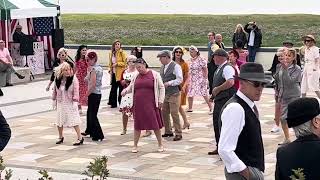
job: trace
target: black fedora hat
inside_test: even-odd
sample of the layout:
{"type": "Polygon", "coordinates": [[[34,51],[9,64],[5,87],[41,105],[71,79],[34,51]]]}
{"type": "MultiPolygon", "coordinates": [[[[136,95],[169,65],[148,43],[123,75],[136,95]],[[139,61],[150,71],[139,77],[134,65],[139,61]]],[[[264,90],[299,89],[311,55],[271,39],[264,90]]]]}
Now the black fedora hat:
{"type": "Polygon", "coordinates": [[[288,104],[288,112],[286,120],[287,120],[288,126],[289,128],[294,127],[295,127],[311,120],[315,117],[319,115],[320,113],[319,101],[315,98],[300,98],[288,104]]]}
{"type": "Polygon", "coordinates": [[[243,79],[244,80],[254,81],[266,83],[270,83],[271,82],[271,78],[266,77],[264,71],[263,67],[261,64],[252,62],[250,62],[243,64],[240,68],[240,73],[237,77],[236,75],[235,78],[243,79]]]}

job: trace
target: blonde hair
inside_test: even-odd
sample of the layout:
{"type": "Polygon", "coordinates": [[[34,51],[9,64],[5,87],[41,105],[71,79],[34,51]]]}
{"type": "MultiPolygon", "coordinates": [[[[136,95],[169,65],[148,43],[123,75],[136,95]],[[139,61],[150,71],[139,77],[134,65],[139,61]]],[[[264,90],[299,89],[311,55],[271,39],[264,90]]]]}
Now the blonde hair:
{"type": "Polygon", "coordinates": [[[244,28],[243,28],[242,24],[237,24],[235,29],[234,33],[237,33],[238,26],[239,27],[241,28],[241,32],[244,32],[244,28]]]}
{"type": "Polygon", "coordinates": [[[282,47],[278,49],[276,54],[278,55],[276,56],[280,56],[284,54],[286,50],[287,52],[288,48],[286,47],[282,47]]]}
{"type": "Polygon", "coordinates": [[[66,55],[66,59],[68,55],[68,53],[67,49],[62,47],[62,48],[59,49],[57,53],[57,58],[61,59],[60,58],[60,55],[63,51],[66,55]]]}
{"type": "Polygon", "coordinates": [[[297,64],[297,52],[295,48],[291,48],[287,49],[288,51],[288,53],[293,54],[294,57],[293,64],[297,64]]]}
{"type": "Polygon", "coordinates": [[[63,74],[63,72],[67,69],[71,69],[71,65],[69,63],[65,62],[62,63],[57,67],[54,69],[55,75],[56,78],[58,79],[62,78],[63,74]]]}
{"type": "Polygon", "coordinates": [[[135,62],[137,59],[137,57],[133,55],[129,55],[127,58],[127,62],[131,61],[135,62]]]}

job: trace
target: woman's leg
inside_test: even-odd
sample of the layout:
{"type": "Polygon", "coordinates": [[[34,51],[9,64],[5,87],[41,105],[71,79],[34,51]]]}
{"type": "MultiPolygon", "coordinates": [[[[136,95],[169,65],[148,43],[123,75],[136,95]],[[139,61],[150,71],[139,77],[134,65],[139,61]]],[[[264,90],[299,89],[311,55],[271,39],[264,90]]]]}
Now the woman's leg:
{"type": "Polygon", "coordinates": [[[80,129],[79,125],[75,126],[74,125],[75,132],[76,130],[78,140],[81,140],[82,138],[80,131],[80,129]]]}
{"type": "Polygon", "coordinates": [[[58,125],[57,129],[58,127],[59,139],[63,138],[63,126],[59,127],[58,125]]]}
{"type": "Polygon", "coordinates": [[[192,110],[193,106],[193,97],[188,97],[188,110],[192,110]]]}
{"type": "Polygon", "coordinates": [[[213,107],[212,108],[212,103],[210,101],[208,96],[203,96],[203,97],[209,108],[210,112],[212,111],[213,107]]]}
{"type": "Polygon", "coordinates": [[[134,130],[134,148],[137,148],[139,139],[140,138],[141,130],[134,130]]]}
{"type": "Polygon", "coordinates": [[[183,125],[183,129],[188,128],[189,128],[190,124],[187,119],[187,118],[186,114],[182,106],[179,107],[179,112],[182,117],[184,124],[183,125]]]}
{"type": "Polygon", "coordinates": [[[94,100],[94,98],[92,94],[91,93],[88,97],[88,101],[87,116],[87,126],[85,131],[83,135],[88,135],[92,136],[92,128],[93,118],[92,111],[93,113],[92,109],[95,105],[94,100]]]}
{"type": "Polygon", "coordinates": [[[158,146],[161,147],[163,146],[162,141],[161,131],[159,128],[158,130],[154,130],[154,132],[158,142],[158,146]]]}
{"type": "Polygon", "coordinates": [[[128,117],[125,112],[122,112],[122,117],[123,129],[123,133],[122,131],[121,135],[125,135],[127,130],[128,117]]]}
{"type": "Polygon", "coordinates": [[[288,125],[286,121],[284,120],[282,121],[281,122],[282,128],[284,133],[285,139],[285,141],[290,141],[290,138],[288,125]]]}
{"type": "Polygon", "coordinates": [[[92,108],[92,114],[91,112],[93,122],[92,123],[92,139],[95,140],[100,140],[104,139],[104,135],[102,130],[97,116],[100,104],[101,98],[101,94],[91,94],[93,97],[93,102],[94,104],[92,108]]]}
{"type": "Polygon", "coordinates": [[[118,87],[117,83],[114,72],[112,75],[112,77],[111,88],[109,96],[109,103],[113,109],[114,108],[117,107],[117,91],[118,87]]]}

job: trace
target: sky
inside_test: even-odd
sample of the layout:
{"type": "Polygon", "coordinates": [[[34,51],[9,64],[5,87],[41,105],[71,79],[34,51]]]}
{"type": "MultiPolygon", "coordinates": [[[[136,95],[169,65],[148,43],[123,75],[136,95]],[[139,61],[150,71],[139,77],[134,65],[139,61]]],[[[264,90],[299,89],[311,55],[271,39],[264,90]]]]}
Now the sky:
{"type": "Polygon", "coordinates": [[[48,1],[59,2],[62,14],[75,13],[93,13],[124,14],[214,14],[218,15],[223,14],[298,14],[315,14],[320,15],[320,0],[243,0],[221,0],[219,1],[209,0],[139,0],[50,0],[48,1]]]}

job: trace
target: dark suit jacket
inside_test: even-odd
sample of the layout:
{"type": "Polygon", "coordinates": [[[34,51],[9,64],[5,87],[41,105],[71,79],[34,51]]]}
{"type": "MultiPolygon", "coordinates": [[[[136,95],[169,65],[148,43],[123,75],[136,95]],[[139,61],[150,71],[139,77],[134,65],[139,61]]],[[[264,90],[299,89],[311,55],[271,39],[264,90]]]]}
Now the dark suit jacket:
{"type": "Polygon", "coordinates": [[[298,138],[298,139],[291,143],[283,147],[280,147],[277,151],[277,160],[275,176],[275,180],[291,180],[290,176],[294,174],[292,169],[296,170],[299,168],[304,168],[303,172],[306,180],[320,180],[320,138],[314,134],[307,136],[298,138]]]}
{"type": "Polygon", "coordinates": [[[0,110],[0,151],[2,151],[7,144],[10,139],[11,135],[11,131],[9,126],[1,112],[0,110]]]}
{"type": "Polygon", "coordinates": [[[262,42],[262,34],[261,29],[258,28],[258,26],[253,26],[249,27],[249,24],[246,24],[244,28],[245,32],[249,33],[248,34],[248,39],[247,43],[248,43],[250,39],[250,34],[252,29],[253,30],[255,35],[254,40],[254,47],[259,48],[261,46],[262,42]]]}

